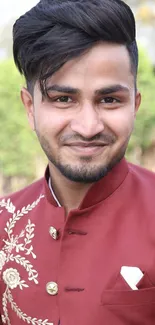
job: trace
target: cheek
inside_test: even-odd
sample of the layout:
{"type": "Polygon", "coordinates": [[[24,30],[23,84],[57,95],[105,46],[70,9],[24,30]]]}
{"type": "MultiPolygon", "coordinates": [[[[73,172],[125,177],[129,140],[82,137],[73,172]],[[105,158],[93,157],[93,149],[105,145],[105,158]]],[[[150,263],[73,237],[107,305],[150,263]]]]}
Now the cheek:
{"type": "Polygon", "coordinates": [[[39,132],[46,134],[51,136],[51,135],[55,136],[62,132],[63,130],[66,126],[68,122],[64,117],[63,114],[59,114],[48,110],[38,110],[35,115],[36,128],[37,128],[39,132]]]}
{"type": "Polygon", "coordinates": [[[110,113],[107,121],[106,122],[107,125],[110,130],[119,138],[124,137],[128,137],[131,133],[133,129],[134,123],[134,112],[130,111],[132,110],[121,109],[119,110],[108,112],[110,113]]]}

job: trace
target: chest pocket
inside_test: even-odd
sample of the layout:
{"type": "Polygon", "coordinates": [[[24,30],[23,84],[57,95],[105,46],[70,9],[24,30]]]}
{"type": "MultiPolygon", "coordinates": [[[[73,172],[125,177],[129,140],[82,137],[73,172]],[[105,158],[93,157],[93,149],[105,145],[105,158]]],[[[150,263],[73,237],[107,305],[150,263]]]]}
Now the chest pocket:
{"type": "Polygon", "coordinates": [[[138,290],[134,290],[130,289],[124,279],[119,275],[115,285],[111,290],[104,290],[102,294],[101,303],[104,308],[108,311],[110,320],[109,325],[155,325],[155,286],[151,282],[147,274],[145,273],[142,279],[137,286],[138,290]]]}

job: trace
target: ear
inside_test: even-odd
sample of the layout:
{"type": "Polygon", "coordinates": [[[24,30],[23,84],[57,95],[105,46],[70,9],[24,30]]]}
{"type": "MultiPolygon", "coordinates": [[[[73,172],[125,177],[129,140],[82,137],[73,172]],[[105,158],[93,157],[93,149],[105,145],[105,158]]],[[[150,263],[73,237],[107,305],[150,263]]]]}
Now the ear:
{"type": "Polygon", "coordinates": [[[25,107],[30,125],[33,131],[35,129],[34,122],[34,105],[32,96],[28,90],[24,87],[23,87],[21,91],[21,99],[25,107]]]}
{"type": "Polygon", "coordinates": [[[136,115],[139,109],[141,102],[141,93],[137,90],[135,98],[135,114],[134,114],[136,118],[136,115]]]}

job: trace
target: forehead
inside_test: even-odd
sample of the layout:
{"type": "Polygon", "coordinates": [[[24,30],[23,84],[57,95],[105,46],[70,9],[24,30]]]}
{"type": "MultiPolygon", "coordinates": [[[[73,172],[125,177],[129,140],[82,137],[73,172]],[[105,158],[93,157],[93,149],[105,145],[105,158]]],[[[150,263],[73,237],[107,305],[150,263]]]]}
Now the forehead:
{"type": "Polygon", "coordinates": [[[84,91],[86,89],[95,90],[101,87],[113,84],[120,84],[133,87],[134,81],[134,77],[131,70],[131,64],[129,54],[125,46],[121,45],[113,44],[102,43],[95,46],[79,57],[69,61],[58,71],[48,80],[48,85],[56,84],[61,85],[65,85],[75,87],[84,91]]]}

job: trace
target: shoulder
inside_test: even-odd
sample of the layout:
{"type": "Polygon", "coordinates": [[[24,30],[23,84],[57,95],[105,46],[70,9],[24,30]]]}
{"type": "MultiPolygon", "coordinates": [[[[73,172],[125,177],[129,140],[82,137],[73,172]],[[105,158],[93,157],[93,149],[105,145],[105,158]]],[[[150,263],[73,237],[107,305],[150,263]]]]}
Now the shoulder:
{"type": "Polygon", "coordinates": [[[6,200],[10,199],[11,201],[18,202],[29,199],[30,197],[35,198],[37,194],[43,192],[44,188],[44,178],[42,178],[38,180],[24,188],[16,192],[12,193],[9,195],[5,196],[1,198],[0,199],[0,203],[2,200],[6,200]]]}
{"type": "Polygon", "coordinates": [[[154,172],[147,169],[141,166],[130,163],[128,163],[129,167],[129,171],[133,174],[138,176],[136,177],[144,178],[150,180],[154,179],[155,181],[155,174],[154,172]]]}
{"type": "Polygon", "coordinates": [[[135,182],[142,186],[152,188],[155,192],[155,173],[140,166],[129,163],[129,173],[134,181],[135,182]]]}
{"type": "Polygon", "coordinates": [[[8,216],[9,218],[10,213],[14,214],[15,211],[20,210],[25,207],[33,205],[38,202],[39,199],[39,202],[43,196],[44,198],[44,178],[43,178],[39,180],[26,187],[21,190],[1,198],[0,199],[0,227],[1,229],[3,223],[6,223],[8,216]]]}

